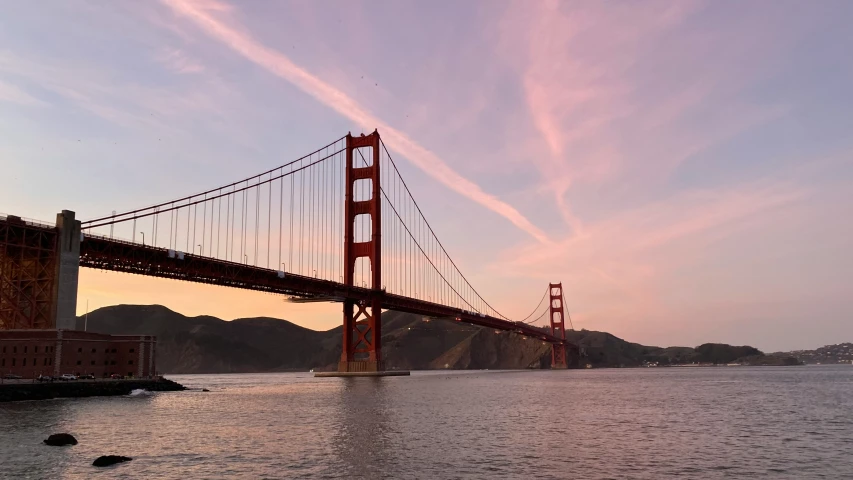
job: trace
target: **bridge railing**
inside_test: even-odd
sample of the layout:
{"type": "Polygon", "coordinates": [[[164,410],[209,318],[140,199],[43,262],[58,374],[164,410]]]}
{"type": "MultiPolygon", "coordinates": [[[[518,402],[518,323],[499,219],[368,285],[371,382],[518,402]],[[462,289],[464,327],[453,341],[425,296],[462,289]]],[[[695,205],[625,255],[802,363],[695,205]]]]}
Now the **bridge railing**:
{"type": "Polygon", "coordinates": [[[23,222],[27,226],[35,227],[47,229],[53,229],[57,227],[55,226],[43,221],[14,215],[7,214],[0,212],[0,221],[19,221],[23,222]]]}

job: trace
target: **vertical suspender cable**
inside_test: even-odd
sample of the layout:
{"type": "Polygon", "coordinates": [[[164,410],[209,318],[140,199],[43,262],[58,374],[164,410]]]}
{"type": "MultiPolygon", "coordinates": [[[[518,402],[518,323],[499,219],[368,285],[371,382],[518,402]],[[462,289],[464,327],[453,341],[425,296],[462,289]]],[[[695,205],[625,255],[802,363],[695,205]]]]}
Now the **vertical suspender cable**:
{"type": "Polygon", "coordinates": [[[283,188],[284,178],[282,177],[283,169],[279,171],[280,193],[279,208],[280,212],[279,225],[279,244],[278,261],[277,270],[280,265],[284,271],[284,267],[282,264],[282,249],[283,215],[283,210],[284,206],[283,199],[283,188]]]}
{"type": "MultiPolygon", "coordinates": [[[[206,202],[202,203],[203,207],[203,224],[201,232],[202,237],[201,242],[202,248],[201,246],[201,251],[198,253],[202,256],[203,252],[205,242],[206,222],[206,220],[207,202],[205,201],[206,202]]],[[[206,196],[205,194],[205,198],[206,200],[206,196]]]]}
{"type": "Polygon", "coordinates": [[[289,241],[288,251],[289,257],[288,264],[290,265],[291,271],[294,271],[293,258],[293,252],[294,248],[293,243],[293,237],[294,203],[295,183],[294,179],[295,173],[289,174],[291,182],[290,197],[290,218],[289,241]]]}
{"type": "Polygon", "coordinates": [[[255,188],[256,192],[256,212],[255,221],[254,256],[253,254],[254,259],[253,263],[255,267],[258,265],[259,243],[259,236],[260,208],[260,197],[261,191],[260,182],[260,178],[258,178],[258,184],[255,188]]]}
{"type": "Polygon", "coordinates": [[[170,229],[169,238],[170,242],[169,249],[176,249],[176,241],[174,237],[174,228],[176,221],[176,216],[180,212],[176,212],[173,203],[170,207],[171,214],[170,219],[170,229]]]}
{"type": "MultiPolygon", "coordinates": [[[[217,229],[216,252],[216,256],[218,259],[221,246],[221,242],[220,237],[222,224],[221,219],[222,203],[221,199],[222,197],[220,196],[219,200],[218,209],[217,229]]],[[[218,193],[221,196],[221,188],[218,193]]]]}
{"type": "Polygon", "coordinates": [[[300,243],[299,252],[299,272],[304,275],[303,264],[303,242],[304,234],[303,236],[304,216],[304,188],[305,178],[304,180],[305,173],[303,169],[300,173],[300,220],[299,239],[300,243]]]}
{"type": "Polygon", "coordinates": [[[268,222],[266,228],[268,233],[267,244],[267,269],[271,268],[270,267],[270,255],[271,233],[272,230],[271,225],[271,216],[272,194],[272,173],[270,173],[270,179],[268,183],[268,222]]]}

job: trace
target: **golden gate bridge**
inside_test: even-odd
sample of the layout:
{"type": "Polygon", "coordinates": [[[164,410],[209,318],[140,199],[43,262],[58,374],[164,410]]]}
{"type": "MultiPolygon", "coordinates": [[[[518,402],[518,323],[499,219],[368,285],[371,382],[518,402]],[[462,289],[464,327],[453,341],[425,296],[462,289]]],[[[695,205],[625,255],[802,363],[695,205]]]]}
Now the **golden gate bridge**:
{"type": "Polygon", "coordinates": [[[507,331],[552,344],[552,368],[566,368],[577,347],[566,340],[566,319],[571,323],[560,283],[549,284],[537,307],[525,319],[513,320],[500,313],[471,285],[424,216],[377,131],[367,135],[347,135],[307,155],[257,175],[186,197],[80,222],[71,211],[63,211],[52,226],[10,215],[0,218],[0,329],[53,328],[73,329],[76,314],[77,274],[79,266],[281,294],[299,302],[339,302],[343,304],[343,338],[339,372],[384,372],[381,348],[381,313],[387,309],[507,331]],[[534,324],[547,317],[548,329],[534,324]]]}

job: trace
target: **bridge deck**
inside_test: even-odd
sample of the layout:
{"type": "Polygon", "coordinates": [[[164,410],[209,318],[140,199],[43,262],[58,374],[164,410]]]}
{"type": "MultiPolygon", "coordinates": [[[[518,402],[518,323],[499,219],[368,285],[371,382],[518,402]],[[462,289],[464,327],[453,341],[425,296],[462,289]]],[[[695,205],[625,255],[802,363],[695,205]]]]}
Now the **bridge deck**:
{"type": "Polygon", "coordinates": [[[361,287],[349,286],[336,282],[287,273],[281,279],[277,271],[244,264],[189,254],[171,255],[168,249],[148,246],[89,234],[81,244],[80,266],[157,277],[260,291],[310,299],[342,302],[346,299],[368,301],[380,294],[383,308],[420,315],[443,318],[503,331],[512,331],[554,344],[566,344],[566,341],[536,327],[430,302],[361,287]]]}

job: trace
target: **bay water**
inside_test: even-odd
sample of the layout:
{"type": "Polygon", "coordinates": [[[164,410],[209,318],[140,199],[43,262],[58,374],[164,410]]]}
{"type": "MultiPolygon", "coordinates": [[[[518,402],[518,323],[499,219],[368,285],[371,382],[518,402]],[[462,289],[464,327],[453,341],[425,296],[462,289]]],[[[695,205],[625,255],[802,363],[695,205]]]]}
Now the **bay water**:
{"type": "Polygon", "coordinates": [[[853,478],[853,365],[840,366],[664,368],[551,371],[448,371],[414,372],[411,377],[363,378],[315,378],[309,373],[206,375],[166,375],[194,390],[162,393],[135,392],[129,396],[0,403],[0,478],[47,479],[132,478],[146,479],[249,478],[530,478],[576,479],[622,478],[641,479],[688,478],[853,478]],[[50,433],[71,432],[81,443],[72,447],[48,447],[41,443],[50,433]],[[133,461],[102,469],[90,466],[95,457],[109,454],[131,456],[133,461]]]}

